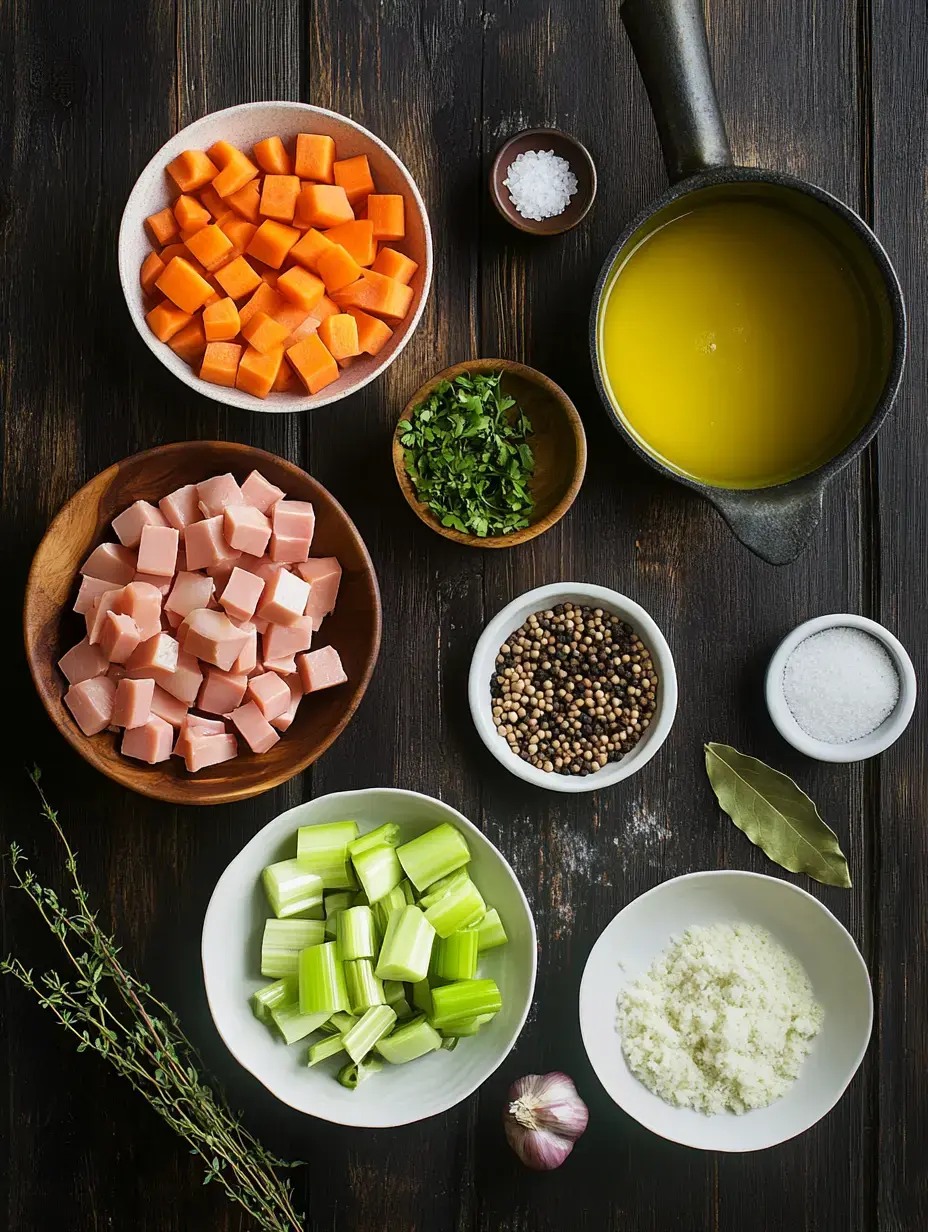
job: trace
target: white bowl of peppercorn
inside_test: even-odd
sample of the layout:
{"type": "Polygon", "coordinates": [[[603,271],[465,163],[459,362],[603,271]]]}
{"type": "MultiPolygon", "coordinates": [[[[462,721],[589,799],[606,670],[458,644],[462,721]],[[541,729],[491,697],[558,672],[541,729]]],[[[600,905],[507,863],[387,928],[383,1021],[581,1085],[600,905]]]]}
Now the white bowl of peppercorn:
{"type": "Polygon", "coordinates": [[[487,625],[475,648],[469,675],[469,703],[475,725],[486,747],[508,771],[528,782],[548,790],[573,793],[599,790],[628,778],[650,761],[668,736],[677,710],[677,679],[670,648],[655,621],[638,603],[611,589],[591,584],[564,582],[533,589],[511,602],[487,625]]]}

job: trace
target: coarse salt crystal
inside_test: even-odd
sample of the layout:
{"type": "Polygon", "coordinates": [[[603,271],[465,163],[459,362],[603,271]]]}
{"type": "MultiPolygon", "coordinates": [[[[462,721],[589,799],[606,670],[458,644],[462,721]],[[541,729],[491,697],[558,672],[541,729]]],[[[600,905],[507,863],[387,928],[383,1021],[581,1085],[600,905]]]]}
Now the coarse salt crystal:
{"type": "Polygon", "coordinates": [[[892,658],[880,641],[867,632],[852,627],[834,627],[812,635],[799,643],[787,660],[783,674],[784,699],[793,717],[806,734],[825,743],[844,744],[862,738],[876,730],[895,709],[900,693],[899,677],[892,658]]]}
{"type": "Polygon", "coordinates": [[[577,190],[578,182],[567,161],[550,150],[521,152],[509,166],[503,183],[509,191],[510,200],[522,217],[537,221],[556,216],[564,211],[577,190]]]}

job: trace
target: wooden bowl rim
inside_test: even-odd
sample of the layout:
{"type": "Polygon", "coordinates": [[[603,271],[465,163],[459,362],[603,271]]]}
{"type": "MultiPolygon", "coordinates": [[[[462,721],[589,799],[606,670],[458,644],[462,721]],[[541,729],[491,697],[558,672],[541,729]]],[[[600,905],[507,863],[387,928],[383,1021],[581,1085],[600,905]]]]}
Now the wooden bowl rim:
{"type": "Polygon", "coordinates": [[[507,138],[500,147],[493,161],[489,176],[489,186],[491,198],[499,214],[514,228],[526,234],[543,238],[564,234],[578,225],[588,216],[597,196],[598,182],[595,162],[587,147],[579,139],[559,128],[541,127],[521,130],[507,138]],[[510,209],[502,199],[497,181],[500,166],[513,145],[523,138],[542,138],[555,137],[576,150],[587,168],[590,176],[590,189],[588,198],[573,218],[562,225],[555,225],[556,219],[533,220],[523,218],[515,208],[510,209]]]}
{"type": "Polygon", "coordinates": [[[230,803],[258,796],[288,781],[306,769],[327,751],[351,720],[365,694],[379,657],[382,632],[382,605],[378,577],[364,539],[342,505],[325,486],[295,463],[257,447],[230,441],[198,440],[172,442],[142,451],[115,462],[91,478],[69,497],[49,524],[34,553],[27,577],[23,606],[23,628],[25,652],[31,678],[48,716],[56,728],[87,763],[124,788],[167,803],[206,806],[230,803]],[[60,522],[66,521],[75,502],[101,483],[108,487],[121,468],[133,463],[144,465],[154,458],[174,451],[217,447],[237,453],[258,465],[262,459],[269,460],[323,491],[346,522],[360,550],[371,585],[373,604],[372,648],[344,715],[316,748],[261,780],[259,784],[243,789],[231,783],[223,790],[219,788],[207,800],[201,797],[195,776],[177,782],[176,788],[166,788],[157,776],[140,776],[142,782],[128,781],[129,772],[146,768],[144,763],[127,761],[125,769],[98,755],[92,738],[85,737],[78,727],[55,711],[39,669],[39,656],[36,639],[39,622],[30,618],[42,553],[60,522]]]}
{"type": "Polygon", "coordinates": [[[482,538],[442,526],[436,519],[425,503],[418,500],[405,467],[404,450],[399,440],[398,426],[394,431],[392,445],[394,472],[406,502],[421,521],[438,534],[454,542],[473,547],[491,549],[509,548],[532,540],[551,528],[565,515],[574,502],[584,479],[587,460],[587,444],[583,423],[573,402],[563,389],[548,376],[536,369],[518,362],[499,358],[488,358],[464,361],[446,368],[421,385],[409,400],[398,422],[408,418],[414,409],[444,380],[451,380],[464,373],[501,370],[521,377],[545,390],[559,407],[571,427],[576,451],[576,462],[570,483],[559,501],[549,513],[528,526],[509,535],[482,538]]]}

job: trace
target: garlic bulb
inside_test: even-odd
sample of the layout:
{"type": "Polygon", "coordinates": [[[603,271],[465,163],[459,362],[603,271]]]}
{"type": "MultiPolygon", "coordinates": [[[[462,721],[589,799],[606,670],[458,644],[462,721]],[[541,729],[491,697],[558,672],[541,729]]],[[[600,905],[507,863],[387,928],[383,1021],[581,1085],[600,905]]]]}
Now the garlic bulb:
{"type": "Polygon", "coordinates": [[[572,1080],[565,1073],[553,1072],[545,1075],[528,1075],[516,1081],[510,1088],[503,1114],[504,1128],[508,1142],[524,1164],[533,1170],[551,1170],[562,1164],[587,1126],[589,1113],[572,1080]]]}

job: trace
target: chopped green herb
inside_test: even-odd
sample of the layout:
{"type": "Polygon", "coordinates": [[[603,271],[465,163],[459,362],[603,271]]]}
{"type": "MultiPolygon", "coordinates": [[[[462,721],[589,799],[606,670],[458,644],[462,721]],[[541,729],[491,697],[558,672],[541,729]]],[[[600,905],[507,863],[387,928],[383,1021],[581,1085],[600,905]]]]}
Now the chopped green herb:
{"type": "Polygon", "coordinates": [[[462,375],[443,383],[413,412],[412,419],[399,422],[400,443],[404,446],[406,468],[418,495],[443,526],[482,537],[504,535],[527,526],[535,503],[528,487],[536,464],[528,439],[533,427],[522,409],[500,389],[501,372],[486,374],[462,375]]]}

